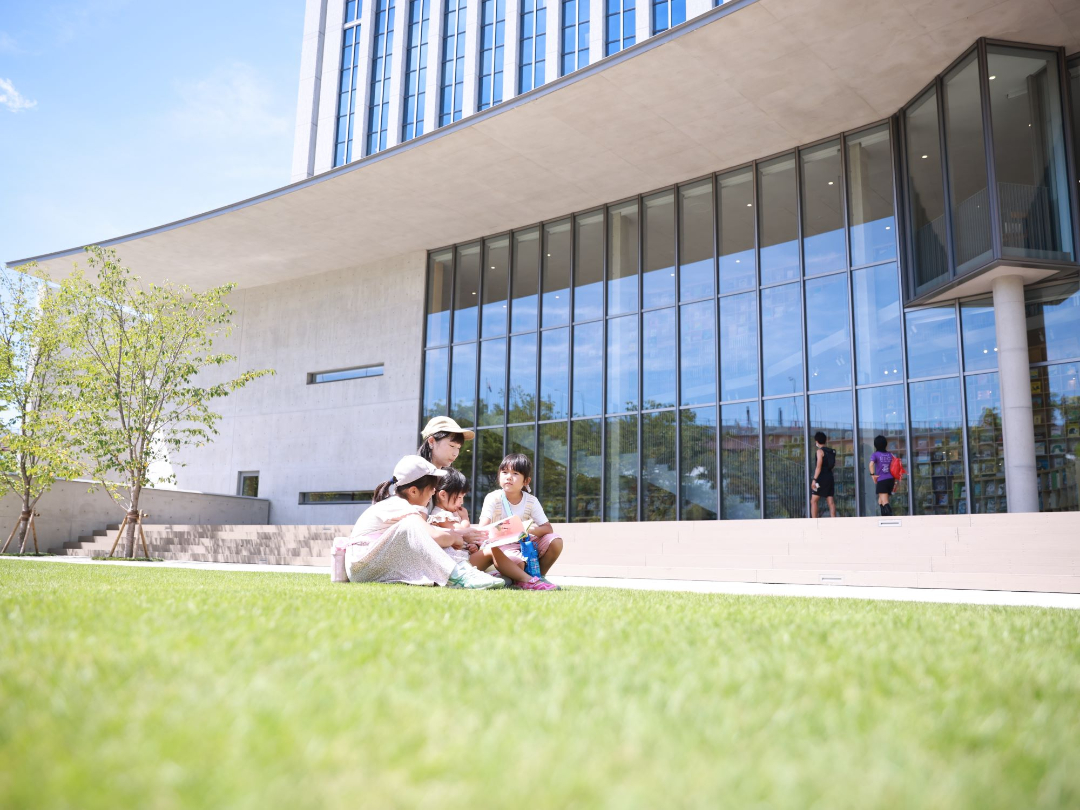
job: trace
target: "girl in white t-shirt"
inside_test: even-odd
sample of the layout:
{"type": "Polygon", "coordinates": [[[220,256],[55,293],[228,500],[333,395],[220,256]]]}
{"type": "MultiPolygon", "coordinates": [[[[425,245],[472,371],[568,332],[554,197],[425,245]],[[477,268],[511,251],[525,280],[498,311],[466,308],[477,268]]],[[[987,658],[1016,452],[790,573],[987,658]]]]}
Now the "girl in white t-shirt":
{"type": "Polygon", "coordinates": [[[345,550],[345,569],[351,582],[393,582],[424,585],[436,584],[459,588],[484,589],[502,587],[502,580],[483,573],[466,562],[454,562],[443,549],[453,547],[464,548],[466,531],[457,528],[445,529],[428,523],[426,505],[433,496],[438,480],[446,473],[419,456],[406,456],[395,466],[393,478],[376,488],[372,505],[357,520],[345,550]]]}
{"type": "Polygon", "coordinates": [[[493,562],[500,574],[512,580],[512,587],[530,590],[552,590],[556,587],[543,578],[562,552],[564,540],[555,533],[539,501],[529,491],[532,474],[532,462],[525,454],[514,453],[506,456],[500,464],[498,478],[500,489],[490,493],[485,497],[478,525],[483,526],[509,517],[506,508],[522,519],[538,551],[541,577],[530,577],[525,570],[525,561],[518,542],[490,549],[493,562]]]}

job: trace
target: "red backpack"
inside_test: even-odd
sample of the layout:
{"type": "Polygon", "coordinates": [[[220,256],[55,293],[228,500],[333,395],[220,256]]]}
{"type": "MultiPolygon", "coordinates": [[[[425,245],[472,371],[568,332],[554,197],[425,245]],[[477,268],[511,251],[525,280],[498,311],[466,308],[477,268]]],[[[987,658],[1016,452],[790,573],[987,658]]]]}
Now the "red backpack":
{"type": "Polygon", "coordinates": [[[889,471],[893,478],[898,482],[906,475],[906,471],[899,457],[894,455],[890,463],[889,471]]]}

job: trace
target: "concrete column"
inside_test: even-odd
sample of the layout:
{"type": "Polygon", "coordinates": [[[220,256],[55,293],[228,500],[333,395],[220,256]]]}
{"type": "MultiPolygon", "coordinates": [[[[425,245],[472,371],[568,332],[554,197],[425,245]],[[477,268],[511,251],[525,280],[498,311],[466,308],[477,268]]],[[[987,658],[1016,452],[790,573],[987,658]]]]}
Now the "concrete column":
{"type": "Polygon", "coordinates": [[[589,61],[590,65],[604,58],[605,30],[606,22],[606,5],[604,0],[581,0],[590,3],[589,24],[589,61]]]}
{"type": "Polygon", "coordinates": [[[431,0],[428,34],[427,56],[425,80],[424,133],[434,131],[438,126],[440,80],[442,67],[443,47],[443,38],[445,22],[445,0],[431,0]]]}
{"type": "Polygon", "coordinates": [[[1039,508],[1035,459],[1034,425],[1030,391],[1028,343],[1023,280],[1020,276],[1011,275],[996,278],[992,284],[996,329],[999,377],[1001,395],[1005,466],[1008,512],[1037,512],[1039,508]]]}
{"type": "Polygon", "coordinates": [[[319,113],[321,74],[322,69],[327,0],[306,0],[304,34],[301,52],[301,65],[291,178],[290,183],[311,177],[314,171],[315,143],[319,113]]]}
{"type": "Polygon", "coordinates": [[[636,43],[640,43],[649,38],[652,34],[651,30],[652,20],[652,4],[651,0],[635,0],[635,15],[636,43]]]}
{"type": "Polygon", "coordinates": [[[706,12],[713,8],[713,0],[686,0],[686,19],[689,20],[706,12]]]}
{"type": "Polygon", "coordinates": [[[315,139],[315,152],[313,174],[322,173],[332,168],[336,134],[339,86],[340,81],[344,12],[344,3],[336,2],[327,4],[321,74],[322,80],[320,84],[318,122],[315,139]]]}
{"type": "Polygon", "coordinates": [[[546,0],[546,27],[544,84],[548,83],[561,76],[561,48],[563,0],[546,0]]]}
{"type": "Polygon", "coordinates": [[[410,15],[412,0],[396,0],[394,14],[394,27],[392,44],[391,92],[388,117],[387,148],[397,145],[401,141],[405,76],[407,69],[407,36],[410,23],[410,15]]]}

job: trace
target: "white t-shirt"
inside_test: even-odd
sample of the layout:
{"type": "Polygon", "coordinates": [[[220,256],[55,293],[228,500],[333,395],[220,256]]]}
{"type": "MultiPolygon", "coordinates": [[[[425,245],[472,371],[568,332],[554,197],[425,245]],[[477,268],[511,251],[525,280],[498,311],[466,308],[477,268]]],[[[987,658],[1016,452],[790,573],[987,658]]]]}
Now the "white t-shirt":
{"type": "Polygon", "coordinates": [[[367,508],[358,519],[352,531],[352,537],[368,536],[381,534],[394,524],[406,517],[413,514],[418,515],[426,520],[427,516],[425,505],[414,506],[405,499],[395,495],[387,498],[367,508]]]}
{"type": "MultiPolygon", "coordinates": [[[[540,503],[536,497],[523,491],[521,501],[517,504],[510,504],[511,509],[514,514],[524,519],[528,510],[528,518],[532,520],[535,525],[541,525],[547,523],[548,519],[540,503]]],[[[486,518],[494,522],[509,516],[503,513],[503,493],[500,489],[488,494],[485,498],[480,516],[481,522],[486,518]]]]}

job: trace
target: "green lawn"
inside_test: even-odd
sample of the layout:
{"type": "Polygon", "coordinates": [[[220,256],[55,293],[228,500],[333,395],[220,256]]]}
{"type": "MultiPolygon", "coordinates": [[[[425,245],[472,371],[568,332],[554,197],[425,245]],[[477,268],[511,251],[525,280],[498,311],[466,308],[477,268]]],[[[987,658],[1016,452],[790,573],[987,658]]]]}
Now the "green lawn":
{"type": "Polygon", "coordinates": [[[394,586],[333,585],[324,576],[217,572],[0,560],[0,808],[390,808],[394,807],[825,808],[1080,807],[1080,611],[578,589],[552,593],[475,593],[394,586]]]}

